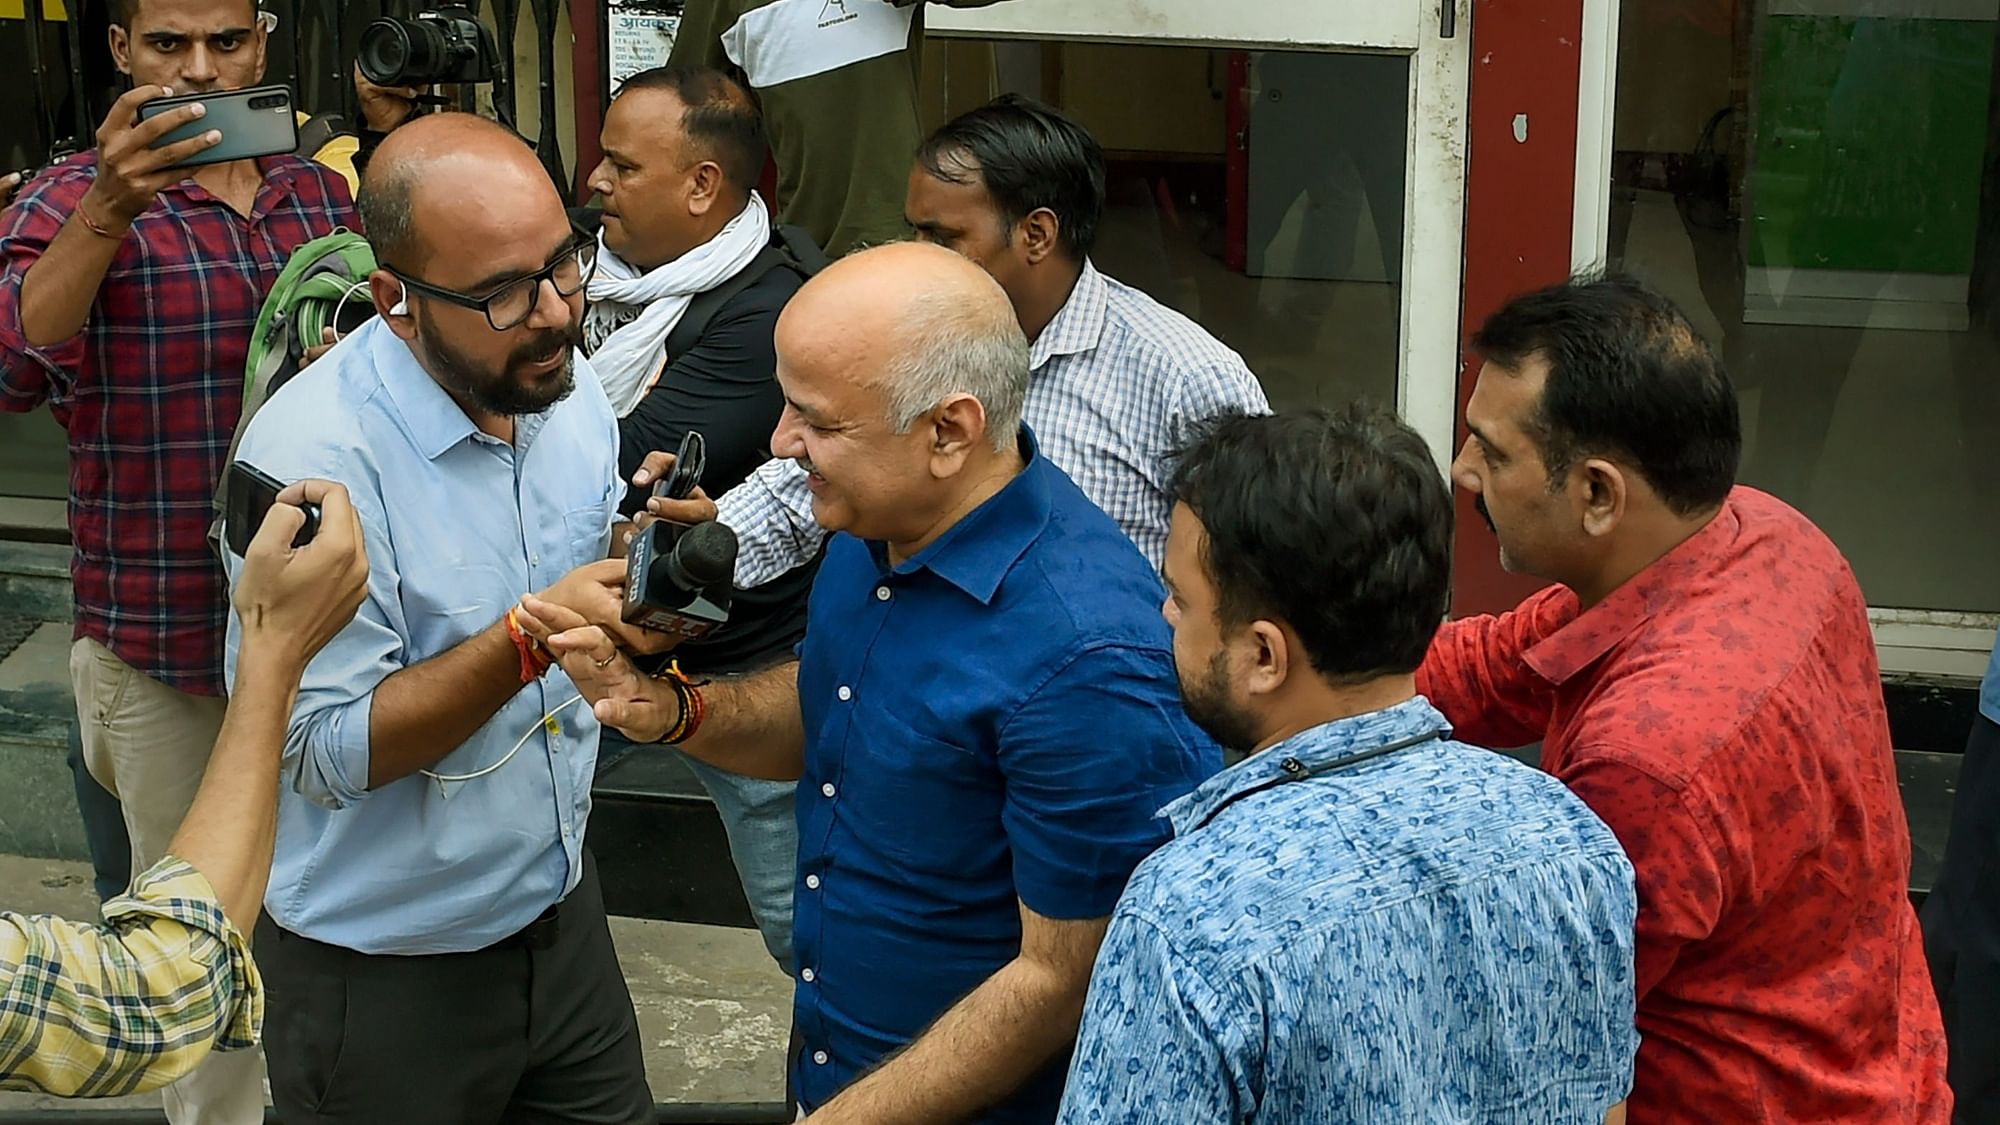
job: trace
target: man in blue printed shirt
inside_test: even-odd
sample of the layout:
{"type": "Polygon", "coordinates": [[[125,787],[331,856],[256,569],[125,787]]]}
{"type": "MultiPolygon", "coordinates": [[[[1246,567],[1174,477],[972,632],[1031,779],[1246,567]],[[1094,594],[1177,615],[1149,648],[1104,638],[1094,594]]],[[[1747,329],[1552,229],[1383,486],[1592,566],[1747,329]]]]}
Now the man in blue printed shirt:
{"type": "Polygon", "coordinates": [[[1039,449],[1020,420],[1028,379],[1028,346],[1003,290],[977,266],[941,248],[904,243],[851,255],[803,286],[777,324],[777,375],[788,402],[771,445],[808,470],[816,520],[834,532],[813,591],[799,662],[698,687],[641,678],[602,633],[536,598],[524,601],[531,631],[571,627],[549,641],[602,720],[641,741],[667,739],[720,766],[755,776],[799,779],[799,881],[795,886],[797,1092],[813,1123],[1051,1122],[1091,967],[1112,908],[1133,867],[1166,836],[1154,813],[1218,768],[1220,754],[1178,707],[1168,633],[1157,609],[1163,591],[1141,552],[1039,449]]]}
{"type": "Polygon", "coordinates": [[[1611,831],[1558,781],[1507,757],[1452,741],[1447,721],[1414,690],[1414,674],[1447,607],[1452,500],[1422,439],[1387,414],[1353,409],[1224,421],[1180,461],[1165,570],[1185,710],[1226,747],[1250,756],[1164,809],[1176,837],[1139,867],[1119,904],[1097,964],[1061,1115],[1062,1122],[1593,1122],[1619,1116],[1634,1075],[1634,874],[1611,831]]]}

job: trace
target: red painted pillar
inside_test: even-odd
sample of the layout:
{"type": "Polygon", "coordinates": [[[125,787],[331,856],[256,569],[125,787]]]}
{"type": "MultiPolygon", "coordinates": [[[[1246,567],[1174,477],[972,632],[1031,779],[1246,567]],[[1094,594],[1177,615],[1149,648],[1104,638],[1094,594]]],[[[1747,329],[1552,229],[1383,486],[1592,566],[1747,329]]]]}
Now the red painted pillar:
{"type": "MultiPolygon", "coordinates": [[[[1582,0],[1475,0],[1469,102],[1463,297],[1464,339],[1512,295],[1558,281],[1569,273],[1573,219],[1582,0]]],[[[1542,583],[1501,571],[1495,539],[1465,493],[1459,490],[1454,557],[1454,615],[1509,609],[1542,583]]],[[[1461,418],[1458,440],[1463,443],[1462,412],[1481,362],[1468,346],[1462,355],[1458,389],[1461,418]]]]}

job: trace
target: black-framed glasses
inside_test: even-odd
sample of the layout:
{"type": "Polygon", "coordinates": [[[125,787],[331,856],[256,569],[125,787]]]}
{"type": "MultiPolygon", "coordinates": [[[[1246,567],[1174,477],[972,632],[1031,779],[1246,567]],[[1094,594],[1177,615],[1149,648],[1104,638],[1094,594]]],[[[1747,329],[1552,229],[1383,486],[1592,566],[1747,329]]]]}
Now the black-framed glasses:
{"type": "Polygon", "coordinates": [[[382,267],[410,290],[460,307],[482,311],[491,327],[497,331],[506,331],[524,322],[531,314],[537,302],[541,283],[547,279],[562,297],[572,296],[583,289],[595,271],[597,254],[597,239],[579,230],[570,242],[544,267],[533,274],[511,280],[482,294],[468,294],[440,287],[420,280],[389,266],[382,267]]]}

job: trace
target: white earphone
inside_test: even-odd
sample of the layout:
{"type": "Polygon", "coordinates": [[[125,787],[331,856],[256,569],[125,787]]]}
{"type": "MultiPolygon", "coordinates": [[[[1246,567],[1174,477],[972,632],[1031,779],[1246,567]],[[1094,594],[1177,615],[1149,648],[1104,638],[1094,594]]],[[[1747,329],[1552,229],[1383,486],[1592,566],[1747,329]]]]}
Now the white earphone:
{"type": "Polygon", "coordinates": [[[396,304],[389,309],[389,315],[396,316],[409,315],[407,286],[403,286],[401,294],[396,304]]]}

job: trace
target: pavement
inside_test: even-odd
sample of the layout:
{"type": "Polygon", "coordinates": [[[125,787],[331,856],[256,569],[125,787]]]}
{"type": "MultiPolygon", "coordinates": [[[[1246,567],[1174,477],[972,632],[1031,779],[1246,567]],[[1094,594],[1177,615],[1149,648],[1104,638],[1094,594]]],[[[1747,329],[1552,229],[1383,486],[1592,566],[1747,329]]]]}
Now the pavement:
{"type": "MultiPolygon", "coordinates": [[[[790,1017],[790,981],[769,958],[755,930],[612,918],[611,927],[640,1024],[649,1082],[657,1102],[782,1102],[784,1095],[784,1061],[790,1017]]],[[[0,908],[21,913],[51,913],[75,919],[94,918],[97,910],[88,864],[0,855],[0,908]]],[[[60,1107],[72,1104],[38,1094],[0,1093],[0,1112],[60,1107]]],[[[158,1108],[158,1093],[92,1102],[88,1108],[158,1108]]]]}

